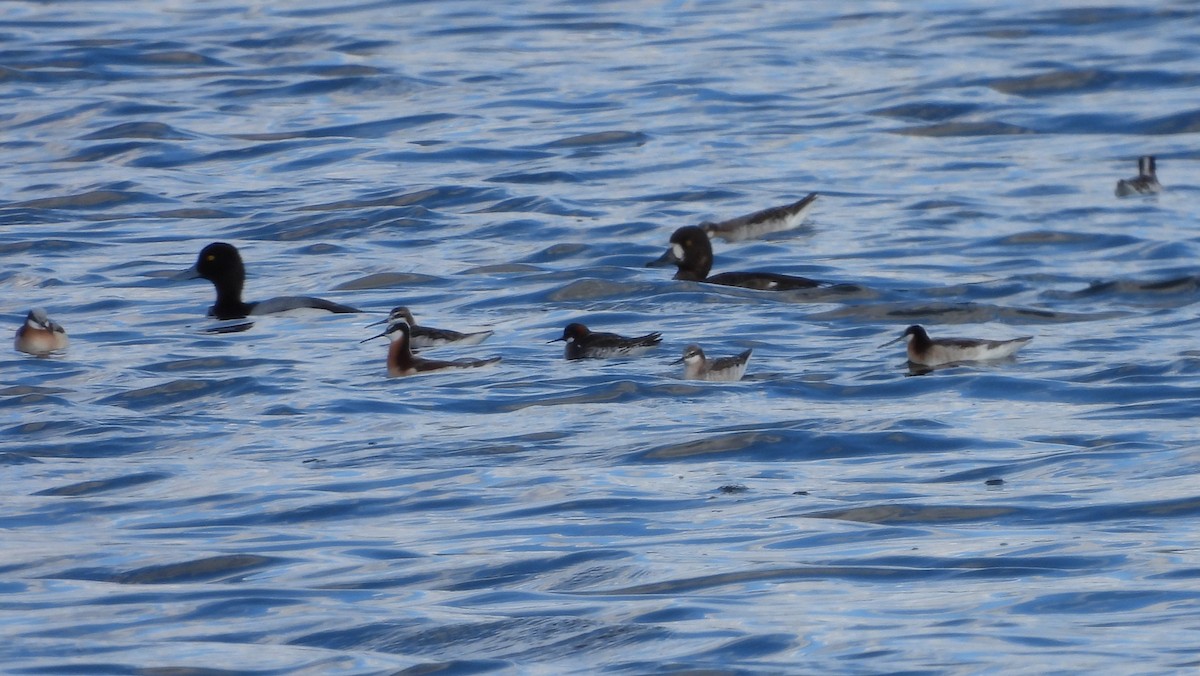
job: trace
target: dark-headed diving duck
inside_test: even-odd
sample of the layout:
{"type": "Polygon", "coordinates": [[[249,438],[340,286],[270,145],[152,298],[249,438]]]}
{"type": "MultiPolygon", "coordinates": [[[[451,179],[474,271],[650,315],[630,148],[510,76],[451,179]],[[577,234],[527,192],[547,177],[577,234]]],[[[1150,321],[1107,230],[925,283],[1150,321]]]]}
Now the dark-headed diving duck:
{"type": "Polygon", "coordinates": [[[243,302],[242,295],[246,273],[242,259],[236,247],[228,243],[214,242],[204,247],[192,267],[175,275],[175,279],[208,279],[214,286],[217,294],[216,303],[209,309],[208,316],[221,320],[238,319],[253,315],[266,315],[308,308],[337,313],[357,313],[358,309],[319,298],[300,296],[283,296],[257,302],[243,302]]]}
{"type": "Polygon", "coordinates": [[[822,282],[803,277],[765,272],[727,272],[709,276],[713,263],[713,252],[708,236],[700,226],[686,226],[675,230],[670,239],[670,246],[660,258],[650,262],[646,266],[659,267],[674,263],[678,269],[673,279],[702,282],[760,290],[782,291],[818,287],[822,282]]]}

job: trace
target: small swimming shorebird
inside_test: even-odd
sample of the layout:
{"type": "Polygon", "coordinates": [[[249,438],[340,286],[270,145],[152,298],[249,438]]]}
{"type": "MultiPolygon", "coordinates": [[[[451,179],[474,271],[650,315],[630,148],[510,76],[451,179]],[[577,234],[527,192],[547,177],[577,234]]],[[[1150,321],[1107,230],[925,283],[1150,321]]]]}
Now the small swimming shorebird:
{"type": "Polygon", "coordinates": [[[792,204],[764,209],[751,214],[719,222],[702,222],[699,226],[710,238],[717,237],[729,242],[734,242],[798,227],[806,217],[818,195],[814,192],[809,194],[802,199],[792,204]]]}
{"type": "Polygon", "coordinates": [[[956,338],[931,339],[925,329],[919,325],[912,325],[907,328],[901,336],[880,346],[885,347],[905,339],[907,346],[907,354],[909,362],[923,366],[936,366],[964,362],[974,362],[1001,359],[1012,355],[1034,337],[1028,336],[1005,340],[999,340],[956,338]]]}
{"type": "Polygon", "coordinates": [[[1163,189],[1156,176],[1156,162],[1154,156],[1141,156],[1138,162],[1138,176],[1130,179],[1122,179],[1117,182],[1115,192],[1116,196],[1121,197],[1139,194],[1144,195],[1152,195],[1160,193],[1163,189]]]}
{"type": "Polygon", "coordinates": [[[409,343],[410,339],[410,328],[406,322],[396,322],[389,325],[382,333],[359,342],[365,342],[381,337],[388,337],[391,342],[387,360],[389,376],[399,377],[440,370],[481,367],[497,363],[502,359],[498,356],[485,359],[472,359],[466,358],[450,361],[443,361],[420,358],[412,354],[409,343]]]}
{"type": "Polygon", "coordinates": [[[547,342],[565,342],[564,356],[567,360],[637,356],[657,347],[661,341],[661,334],[656,332],[637,337],[630,338],[611,333],[593,332],[586,326],[580,323],[571,323],[566,326],[561,337],[547,342]]]}
{"type": "Polygon", "coordinates": [[[387,318],[373,323],[369,327],[383,323],[392,324],[402,321],[407,323],[410,328],[411,349],[417,350],[454,344],[466,346],[479,344],[493,335],[494,331],[490,330],[468,333],[464,333],[452,330],[418,325],[408,307],[404,306],[397,306],[391,310],[387,318]]]}
{"type": "Polygon", "coordinates": [[[683,363],[684,367],[683,379],[694,380],[732,382],[741,380],[746,370],[752,351],[748,349],[738,355],[708,360],[699,345],[691,344],[684,348],[682,357],[672,363],[676,364],[683,363]]]}
{"type": "Polygon", "coordinates": [[[15,333],[14,348],[19,351],[40,356],[63,350],[68,346],[69,340],[64,328],[49,318],[45,310],[41,308],[33,308],[27,315],[24,322],[15,333]]]}

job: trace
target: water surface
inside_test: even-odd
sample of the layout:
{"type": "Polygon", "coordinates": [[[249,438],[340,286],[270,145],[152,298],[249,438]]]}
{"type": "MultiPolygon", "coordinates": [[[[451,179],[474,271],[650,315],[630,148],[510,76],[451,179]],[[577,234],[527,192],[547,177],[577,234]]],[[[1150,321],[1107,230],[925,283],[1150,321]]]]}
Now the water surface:
{"type": "Polygon", "coordinates": [[[432,3],[9,3],[0,30],[0,280],[9,327],[41,305],[71,333],[68,353],[43,360],[12,352],[0,359],[6,511],[0,523],[0,654],[9,673],[548,673],[682,671],[927,674],[1184,672],[1198,664],[1199,380],[1195,171],[1200,10],[1186,1],[1161,5],[981,3],[526,2],[518,5],[458,0],[432,3]],[[764,293],[671,281],[669,270],[646,268],[676,228],[787,203],[815,190],[822,195],[804,228],[738,244],[716,243],[716,270],[764,269],[859,285],[858,291],[764,293]],[[310,293],[367,310],[366,314],[262,318],[245,332],[210,333],[211,285],[170,279],[215,240],[235,242],[248,262],[247,298],[310,293]],[[389,380],[383,340],[359,344],[397,303],[430,325],[497,331],[488,342],[430,356],[504,356],[496,368],[389,380]],[[915,322],[936,336],[1036,337],[1014,360],[910,375],[900,347],[878,348],[915,322]],[[663,331],[659,353],[634,360],[567,363],[551,340],[572,320],[631,335],[663,331]],[[671,362],[693,341],[715,357],[754,348],[747,379],[737,384],[684,382],[671,362]],[[1165,194],[1117,200],[1112,189],[1154,153],[1165,194]]]}

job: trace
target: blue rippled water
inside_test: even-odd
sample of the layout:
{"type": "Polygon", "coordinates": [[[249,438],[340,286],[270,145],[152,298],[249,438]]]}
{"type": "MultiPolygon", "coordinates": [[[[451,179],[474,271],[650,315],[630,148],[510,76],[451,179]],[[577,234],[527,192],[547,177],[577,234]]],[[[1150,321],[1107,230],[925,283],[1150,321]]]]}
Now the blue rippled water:
{"type": "Polygon", "coordinates": [[[11,330],[37,305],[66,326],[73,344],[62,356],[0,356],[5,508],[0,523],[0,663],[15,674],[450,673],[1178,673],[1199,665],[1200,357],[1197,297],[1200,9],[1194,2],[1128,3],[639,2],[155,3],[102,1],[83,3],[11,2],[0,8],[0,285],[11,330]],[[766,269],[858,285],[859,289],[768,293],[672,281],[668,270],[646,268],[676,228],[787,203],[813,190],[822,194],[804,228],[735,244],[716,242],[716,270],[766,269]],[[315,294],[369,310],[369,314],[261,318],[246,332],[210,333],[211,285],[171,279],[213,240],[235,242],[249,265],[248,298],[315,294]],[[480,346],[437,351],[439,358],[503,355],[498,367],[391,380],[368,325],[402,302],[430,325],[497,332],[480,346]],[[915,322],[937,335],[1036,336],[1015,360],[910,375],[900,347],[878,347],[915,322]],[[659,352],[633,360],[567,363],[551,340],[571,321],[632,335],[663,331],[659,352]],[[715,356],[755,350],[743,383],[684,382],[670,362],[693,341],[715,356]],[[1118,199],[1112,192],[1143,154],[1156,154],[1163,195],[1118,199]]]}

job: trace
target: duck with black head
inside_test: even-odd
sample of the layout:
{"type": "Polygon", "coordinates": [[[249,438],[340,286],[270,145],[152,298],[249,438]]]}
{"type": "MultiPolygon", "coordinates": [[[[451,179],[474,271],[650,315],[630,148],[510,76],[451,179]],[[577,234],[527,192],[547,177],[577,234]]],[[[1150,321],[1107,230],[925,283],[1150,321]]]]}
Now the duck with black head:
{"type": "Polygon", "coordinates": [[[727,272],[714,275],[709,274],[713,265],[713,253],[709,237],[700,226],[685,226],[675,230],[670,239],[670,246],[661,257],[646,264],[647,267],[660,267],[673,264],[678,268],[674,279],[761,290],[781,291],[819,287],[822,282],[803,277],[766,272],[727,272]]]}
{"type": "Polygon", "coordinates": [[[304,296],[283,296],[255,302],[243,302],[242,295],[246,273],[240,253],[235,246],[222,242],[214,242],[204,247],[192,267],[175,275],[175,279],[206,279],[214,285],[216,292],[216,303],[208,310],[208,316],[221,320],[239,319],[247,317],[281,313],[294,310],[313,309],[336,313],[356,313],[361,311],[355,308],[319,298],[304,296]]]}

